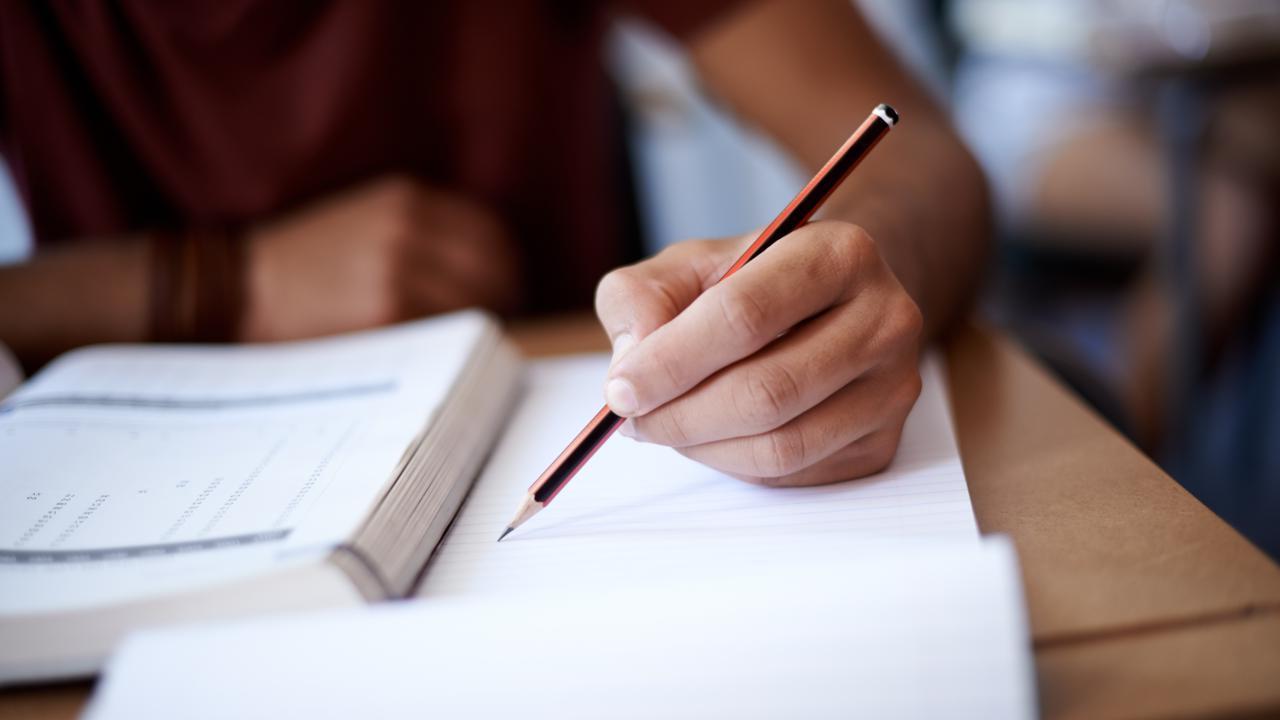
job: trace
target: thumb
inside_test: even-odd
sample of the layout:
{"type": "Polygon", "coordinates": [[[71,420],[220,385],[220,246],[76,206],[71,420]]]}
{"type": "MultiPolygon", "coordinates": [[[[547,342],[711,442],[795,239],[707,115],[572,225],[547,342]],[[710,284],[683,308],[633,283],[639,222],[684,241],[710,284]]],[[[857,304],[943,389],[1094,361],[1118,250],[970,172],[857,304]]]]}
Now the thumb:
{"type": "Polygon", "coordinates": [[[643,338],[674,318],[689,305],[706,289],[717,282],[720,276],[733,262],[744,245],[744,237],[713,240],[694,240],[672,245],[653,257],[636,264],[616,269],[604,276],[598,285],[595,300],[596,312],[612,344],[614,363],[643,338]]]}

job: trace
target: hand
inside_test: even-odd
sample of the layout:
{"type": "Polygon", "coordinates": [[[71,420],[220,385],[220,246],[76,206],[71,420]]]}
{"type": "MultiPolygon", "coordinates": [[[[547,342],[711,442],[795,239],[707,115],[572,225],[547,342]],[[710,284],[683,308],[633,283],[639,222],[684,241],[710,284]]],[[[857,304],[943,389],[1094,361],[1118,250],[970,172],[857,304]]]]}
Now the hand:
{"type": "Polygon", "coordinates": [[[819,221],[793,232],[725,281],[712,286],[746,246],[741,239],[693,241],[673,246],[650,260],[613,271],[599,283],[596,310],[615,348],[606,386],[606,398],[613,411],[630,419],[621,431],[643,441],[670,445],[686,456],[744,480],[775,486],[831,483],[883,470],[895,453],[906,416],[920,393],[918,357],[923,317],[865,231],[848,223],[819,221]]]}
{"type": "Polygon", "coordinates": [[[301,338],[372,327],[419,316],[473,306],[510,310],[519,297],[518,267],[511,242],[501,224],[485,209],[459,196],[425,187],[410,179],[395,177],[381,179],[325,200],[251,232],[248,241],[248,305],[242,328],[242,339],[253,341],[301,338]]]}

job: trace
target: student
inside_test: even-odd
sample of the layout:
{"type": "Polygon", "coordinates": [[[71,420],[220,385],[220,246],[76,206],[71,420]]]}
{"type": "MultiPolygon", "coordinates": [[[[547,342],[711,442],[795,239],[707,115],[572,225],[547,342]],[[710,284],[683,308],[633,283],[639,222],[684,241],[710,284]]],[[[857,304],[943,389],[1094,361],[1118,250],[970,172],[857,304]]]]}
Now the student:
{"type": "Polygon", "coordinates": [[[828,483],[873,472],[888,463],[919,387],[917,348],[963,310],[984,260],[988,213],[983,178],[940,111],[883,48],[847,0],[595,3],[525,0],[271,2],[248,0],[183,5],[124,0],[116,3],[5,3],[0,6],[0,147],[25,198],[38,249],[30,263],[0,269],[0,337],[30,366],[81,343],[109,341],[270,341],[347,331],[472,305],[534,314],[586,305],[592,297],[616,351],[606,393],[615,410],[634,419],[625,430],[745,479],[778,484],[828,483]],[[905,121],[827,205],[822,216],[723,284],[698,297],[742,248],[742,239],[692,240],[641,263],[603,274],[627,258],[623,175],[600,52],[605,22],[613,11],[639,12],[683,40],[708,91],[815,171],[879,101],[893,102],[905,121]]]}

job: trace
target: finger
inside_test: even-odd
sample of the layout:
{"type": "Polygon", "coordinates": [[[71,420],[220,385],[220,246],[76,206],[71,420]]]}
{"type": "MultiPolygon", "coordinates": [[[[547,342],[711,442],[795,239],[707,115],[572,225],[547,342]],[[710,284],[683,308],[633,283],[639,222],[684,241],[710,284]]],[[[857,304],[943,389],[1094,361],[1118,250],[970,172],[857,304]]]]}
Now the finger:
{"type": "Polygon", "coordinates": [[[894,458],[901,439],[902,426],[886,428],[866,435],[821,461],[792,474],[779,477],[759,477],[737,474],[730,474],[738,479],[749,483],[771,487],[797,487],[832,484],[869,476],[885,470],[894,458]]]}
{"type": "Polygon", "coordinates": [[[900,370],[868,376],[855,381],[791,422],[766,433],[680,448],[681,453],[704,464],[736,476],[773,484],[786,484],[797,478],[812,480],[828,475],[803,472],[864,438],[886,429],[900,428],[919,395],[921,385],[918,371],[913,364],[900,370]]]}
{"type": "Polygon", "coordinates": [[[475,306],[478,302],[474,289],[464,282],[455,274],[448,271],[436,263],[419,263],[412,269],[407,271],[411,277],[404,284],[400,298],[400,310],[403,317],[410,318],[431,314],[453,311],[475,306]]]}
{"type": "Polygon", "coordinates": [[[428,263],[455,276],[459,285],[470,290],[471,304],[479,304],[499,309],[514,302],[519,296],[519,274],[514,250],[506,230],[493,214],[480,205],[463,197],[437,191],[423,190],[413,208],[416,232],[410,245],[410,262],[420,265],[428,263]]]}
{"type": "Polygon", "coordinates": [[[633,418],[633,436],[645,441],[674,446],[685,446],[764,433],[789,422],[855,380],[882,367],[907,366],[915,364],[922,321],[918,308],[886,268],[880,291],[868,291],[805,322],[759,352],[719,372],[690,391],[646,414],[633,418]]]}
{"type": "Polygon", "coordinates": [[[693,240],[672,245],[648,260],[612,271],[602,278],[597,288],[595,299],[596,312],[614,348],[615,361],[636,343],[670,320],[685,308],[718,278],[718,274],[730,265],[743,245],[741,239],[724,240],[693,240]]]}
{"type": "Polygon", "coordinates": [[[624,416],[642,415],[689,390],[715,372],[759,350],[799,322],[843,300],[858,283],[858,275],[869,257],[879,259],[867,234],[844,223],[816,223],[801,228],[760,255],[733,276],[707,290],[671,321],[657,329],[612,366],[605,392],[613,411],[624,416]]]}
{"type": "Polygon", "coordinates": [[[435,274],[449,276],[457,286],[465,290],[472,305],[482,305],[499,309],[513,302],[519,295],[519,279],[512,256],[512,251],[501,239],[480,233],[465,236],[456,232],[444,231],[416,250],[411,261],[420,266],[431,266],[435,274]]]}

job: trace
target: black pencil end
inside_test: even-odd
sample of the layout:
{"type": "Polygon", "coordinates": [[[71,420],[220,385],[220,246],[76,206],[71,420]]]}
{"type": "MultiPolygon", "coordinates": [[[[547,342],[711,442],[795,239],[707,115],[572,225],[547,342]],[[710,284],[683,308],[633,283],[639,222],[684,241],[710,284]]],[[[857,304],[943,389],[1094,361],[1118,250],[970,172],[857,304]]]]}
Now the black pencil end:
{"type": "Polygon", "coordinates": [[[501,534],[497,541],[501,542],[503,538],[510,534],[514,529],[513,527],[507,527],[505,531],[501,534]]]}

